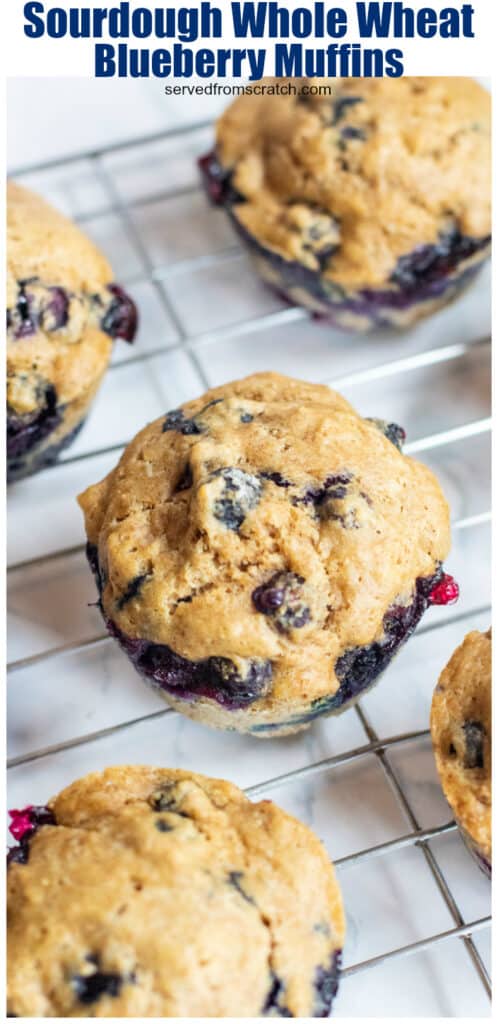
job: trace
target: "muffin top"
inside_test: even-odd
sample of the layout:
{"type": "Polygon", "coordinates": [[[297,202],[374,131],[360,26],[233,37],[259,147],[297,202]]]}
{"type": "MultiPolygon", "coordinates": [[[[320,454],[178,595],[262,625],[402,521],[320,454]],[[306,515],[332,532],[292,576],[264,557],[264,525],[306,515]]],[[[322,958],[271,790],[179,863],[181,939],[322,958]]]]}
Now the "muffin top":
{"type": "Polygon", "coordinates": [[[491,706],[491,632],[472,631],[454,653],[441,675],[433,697],[431,715],[431,731],[437,767],[444,793],[458,821],[479,847],[487,859],[491,859],[491,735],[492,729],[491,706]]]}
{"type": "Polygon", "coordinates": [[[40,404],[40,393],[49,384],[55,388],[59,404],[64,404],[81,395],[98,380],[108,362],[113,337],[118,333],[115,286],[110,265],[94,244],[73,223],[38,196],[14,182],[9,182],[7,196],[7,396],[10,409],[18,415],[29,413],[40,404]]]}
{"type": "Polygon", "coordinates": [[[231,171],[232,213],[245,231],[266,247],[289,260],[298,261],[346,289],[378,286],[395,280],[404,267],[397,262],[422,245],[459,245],[465,253],[465,240],[485,240],[491,231],[490,194],[490,94],[470,78],[429,77],[391,79],[288,79],[298,90],[302,84],[331,86],[334,94],[325,96],[281,95],[242,95],[232,103],[217,125],[217,155],[223,168],[231,171]]]}
{"type": "Polygon", "coordinates": [[[396,605],[399,617],[413,598],[416,579],[433,576],[449,549],[449,510],[435,477],[426,467],[403,455],[389,437],[398,438],[395,427],[361,418],[343,397],[324,386],[309,384],[272,373],[262,373],[216,388],[146,426],[129,445],[112,473],[80,495],[89,543],[97,549],[103,613],[125,636],[167,645],[185,659],[225,658],[239,667],[253,663],[267,680],[264,705],[273,717],[291,696],[297,709],[337,690],[336,661],[347,650],[383,637],[386,610],[396,605]]]}
{"type": "Polygon", "coordinates": [[[323,1015],[329,1010],[345,928],[340,892],[326,850],[311,831],[267,800],[253,805],[234,784],[185,772],[145,767],[114,767],[76,781],[50,802],[43,819],[54,821],[31,832],[25,863],[11,863],[8,872],[8,983],[9,1013],[19,1016],[154,1016],[158,1017],[293,1016],[323,1015]]]}

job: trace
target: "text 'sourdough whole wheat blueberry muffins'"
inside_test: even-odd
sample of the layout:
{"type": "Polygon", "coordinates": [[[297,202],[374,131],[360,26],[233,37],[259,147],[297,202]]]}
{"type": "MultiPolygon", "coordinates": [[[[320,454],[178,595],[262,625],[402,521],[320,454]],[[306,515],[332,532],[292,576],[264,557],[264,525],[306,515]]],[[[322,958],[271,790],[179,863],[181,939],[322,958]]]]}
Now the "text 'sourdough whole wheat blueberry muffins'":
{"type": "Polygon", "coordinates": [[[320,715],[342,710],[371,685],[418,623],[428,604],[451,601],[458,595],[455,583],[441,571],[450,543],[448,507],[435,478],[426,467],[404,456],[398,447],[404,434],[397,425],[362,419],[342,397],[325,386],[304,383],[271,373],[262,373],[217,388],[146,426],[128,446],[114,472],[79,496],[86,523],[89,560],[96,577],[105,624],[142,675],[154,684],[173,706],[208,725],[262,735],[297,731],[320,715]]]}
{"type": "Polygon", "coordinates": [[[55,461],[60,451],[69,444],[81,426],[108,364],[114,337],[132,341],[135,333],[137,316],[133,302],[113,280],[112,270],[104,257],[89,239],[69,220],[36,195],[11,181],[8,186],[7,205],[7,465],[9,480],[20,479],[55,461]]]}
{"type": "Polygon", "coordinates": [[[470,281],[490,251],[490,95],[470,78],[406,78],[396,79],[289,79],[294,95],[246,94],[236,99],[217,123],[215,150],[200,161],[211,199],[224,206],[251,253],[261,276],[292,302],[326,316],[339,327],[359,331],[387,325],[405,327],[450,301],[470,281]],[[329,85],[333,95],[311,96],[300,94],[303,86],[329,85]]]}
{"type": "Polygon", "coordinates": [[[484,633],[470,632],[454,653],[441,675],[433,696],[431,716],[431,731],[437,767],[444,793],[451,807],[464,839],[480,866],[487,874],[491,874],[491,746],[492,723],[491,702],[491,631],[484,633]]]}
{"type": "Polygon", "coordinates": [[[327,1016],[337,988],[345,928],[341,895],[329,857],[315,834],[267,800],[252,804],[234,784],[182,771],[141,767],[114,767],[74,782],[46,806],[12,812],[12,830],[21,843],[10,852],[8,874],[8,1001],[10,1016],[55,1017],[198,1017],[327,1016]]]}

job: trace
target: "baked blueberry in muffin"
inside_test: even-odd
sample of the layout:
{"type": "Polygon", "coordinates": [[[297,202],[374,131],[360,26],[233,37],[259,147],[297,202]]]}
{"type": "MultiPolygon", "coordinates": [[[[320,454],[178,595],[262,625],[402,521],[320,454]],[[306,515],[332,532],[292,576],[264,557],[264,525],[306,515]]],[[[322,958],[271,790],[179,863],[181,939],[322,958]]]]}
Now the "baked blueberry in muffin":
{"type": "Polygon", "coordinates": [[[433,696],[431,715],[431,731],[437,768],[443,790],[468,847],[485,873],[491,876],[491,736],[492,732],[491,679],[492,663],[491,631],[484,633],[472,631],[454,653],[441,675],[433,696]]]}
{"type": "Polygon", "coordinates": [[[416,626],[429,604],[453,601],[459,591],[441,567],[450,545],[448,507],[433,474],[398,450],[402,431],[392,424],[364,419],[338,394],[323,386],[308,384],[271,373],[262,373],[215,389],[148,425],[129,445],[115,470],[79,497],[86,521],[89,560],[96,578],[103,617],[108,628],[139,671],[175,708],[212,726],[264,735],[297,731],[321,715],[343,710],[372,684],[416,626]]]}
{"type": "Polygon", "coordinates": [[[294,1017],[327,1016],[338,984],[345,925],[341,894],[327,852],[312,831],[267,800],[252,804],[234,784],[182,771],[131,766],[108,768],[73,783],[49,803],[42,816],[40,807],[14,813],[17,835],[30,855],[11,858],[8,870],[8,1015],[31,1017],[294,1017]],[[35,826],[35,810],[42,819],[35,826]],[[23,833],[22,816],[29,833],[23,833]]]}
{"type": "Polygon", "coordinates": [[[137,313],[133,302],[113,280],[110,266],[90,240],[71,222],[33,193],[12,182],[8,184],[7,207],[7,458],[8,480],[17,480],[51,464],[71,441],[80,428],[109,361],[113,339],[133,340],[137,323],[137,313]]]}
{"type": "Polygon", "coordinates": [[[453,299],[472,278],[490,252],[490,95],[470,78],[405,78],[327,79],[333,95],[309,97],[298,93],[303,80],[291,79],[298,95],[246,94],[236,99],[217,123],[215,150],[199,162],[211,200],[225,208],[263,278],[290,301],[328,318],[340,328],[362,331],[384,326],[406,327],[453,299]]]}

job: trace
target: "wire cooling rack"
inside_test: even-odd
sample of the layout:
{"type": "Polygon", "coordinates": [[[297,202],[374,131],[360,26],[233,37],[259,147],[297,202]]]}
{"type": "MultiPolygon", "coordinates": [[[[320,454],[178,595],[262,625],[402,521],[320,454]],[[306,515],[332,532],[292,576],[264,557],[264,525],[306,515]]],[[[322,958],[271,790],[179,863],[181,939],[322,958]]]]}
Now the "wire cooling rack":
{"type": "Polygon", "coordinates": [[[487,627],[489,612],[489,392],[488,280],[486,275],[456,304],[405,335],[354,338],[313,322],[303,310],[286,306],[259,283],[222,212],[209,208],[199,184],[194,159],[210,146],[213,126],[205,122],[178,127],[128,142],[17,170],[13,175],[67,211],[101,244],[113,263],[117,279],[128,287],[141,307],[142,327],[136,348],[118,346],[86,430],[56,466],[11,488],[9,495],[9,767],[9,806],[41,802],[76,776],[108,764],[130,762],[162,763],[232,778],[253,798],[275,792],[278,802],[311,824],[323,838],[337,867],[348,913],[348,941],[336,1014],[344,1016],[489,1016],[488,886],[464,848],[437,784],[427,726],[430,698],[440,669],[468,629],[487,627]],[[144,687],[101,627],[84,558],[83,531],[73,495],[108,472],[126,443],[142,424],[215,383],[268,367],[337,386],[365,414],[398,420],[408,426],[407,454],[420,453],[440,477],[453,509],[454,552],[447,566],[461,580],[462,602],[456,609],[432,610],[378,687],[346,715],[317,723],[307,735],[266,742],[208,731],[176,714],[144,687]]]}

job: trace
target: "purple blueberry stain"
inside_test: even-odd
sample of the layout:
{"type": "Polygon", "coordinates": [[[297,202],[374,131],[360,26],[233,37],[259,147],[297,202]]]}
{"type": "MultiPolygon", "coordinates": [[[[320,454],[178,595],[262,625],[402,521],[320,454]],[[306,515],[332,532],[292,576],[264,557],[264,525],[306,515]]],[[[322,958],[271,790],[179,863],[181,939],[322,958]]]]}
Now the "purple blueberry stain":
{"type": "Polygon", "coordinates": [[[247,424],[252,422],[254,418],[254,417],[251,413],[243,411],[240,415],[240,422],[244,424],[247,424]]]}
{"type": "Polygon", "coordinates": [[[37,405],[32,412],[20,414],[8,405],[7,410],[7,460],[17,460],[43,441],[60,424],[62,419],[63,407],[58,405],[56,389],[53,385],[40,379],[36,386],[35,394],[37,405]]]}
{"type": "Polygon", "coordinates": [[[228,529],[237,532],[240,528],[249,512],[257,506],[260,500],[263,486],[258,477],[238,468],[227,467],[216,471],[212,475],[211,479],[221,478],[223,483],[221,495],[213,503],[213,516],[228,529]]]}
{"type": "MultiPolygon", "coordinates": [[[[241,659],[238,667],[228,658],[215,656],[197,661],[184,658],[165,645],[126,636],[111,619],[103,616],[108,631],[117,641],[134,665],[138,673],[157,687],[180,699],[193,701],[203,696],[213,700],[229,710],[240,709],[266,696],[271,691],[273,670],[271,661],[264,659],[241,659]]],[[[95,569],[95,548],[91,544],[87,550],[87,556],[95,576],[100,595],[102,592],[102,584],[98,561],[95,569]]]]}
{"type": "Polygon", "coordinates": [[[490,236],[478,239],[463,235],[455,224],[451,229],[441,232],[437,243],[430,245],[422,245],[417,247],[410,253],[400,257],[391,276],[391,281],[399,286],[406,293],[417,289],[421,283],[428,283],[437,281],[448,276],[458,264],[470,258],[490,243],[490,236]]]}
{"type": "Polygon", "coordinates": [[[119,338],[129,343],[133,342],[137,330],[138,316],[135,304],[129,295],[115,282],[106,286],[112,297],[111,301],[102,318],[101,325],[103,331],[113,338],[119,338]]]}
{"type": "Polygon", "coordinates": [[[215,149],[198,160],[198,165],[206,192],[213,205],[231,204],[245,201],[244,197],[232,187],[233,170],[222,168],[215,149]]]}
{"type": "Polygon", "coordinates": [[[303,599],[302,588],[305,582],[303,577],[295,573],[287,571],[282,571],[275,574],[265,583],[254,590],[252,594],[252,601],[257,611],[264,615],[269,617],[279,631],[285,633],[293,629],[301,628],[311,621],[311,611],[303,599]]]}
{"type": "Polygon", "coordinates": [[[464,761],[464,767],[468,769],[482,769],[484,766],[484,745],[485,729],[481,722],[473,720],[468,720],[463,723],[464,743],[465,748],[464,761]]]}
{"type": "Polygon", "coordinates": [[[342,951],[336,951],[332,956],[329,966],[325,967],[321,966],[317,968],[314,983],[315,996],[313,1010],[313,1016],[318,1017],[325,1017],[329,1015],[333,1001],[337,993],[342,959],[342,951]]]}

